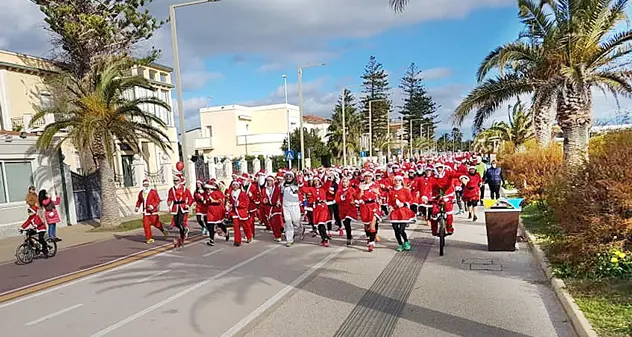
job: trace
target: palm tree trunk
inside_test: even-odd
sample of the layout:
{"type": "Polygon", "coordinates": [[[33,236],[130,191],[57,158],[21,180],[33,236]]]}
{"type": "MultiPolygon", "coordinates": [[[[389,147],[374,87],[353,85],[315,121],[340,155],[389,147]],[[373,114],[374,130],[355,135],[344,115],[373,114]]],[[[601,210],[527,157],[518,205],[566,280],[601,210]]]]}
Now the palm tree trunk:
{"type": "Polygon", "coordinates": [[[544,105],[535,112],[533,122],[535,135],[537,143],[542,147],[547,147],[550,145],[552,138],[552,132],[553,124],[555,117],[554,111],[552,110],[550,105],[544,105]]]}
{"type": "Polygon", "coordinates": [[[109,162],[106,156],[98,156],[97,160],[100,172],[101,198],[101,211],[100,226],[106,228],[111,228],[120,225],[120,220],[117,197],[116,196],[116,188],[114,171],[109,162]]]}
{"type": "Polygon", "coordinates": [[[591,122],[591,100],[590,96],[584,97],[568,87],[558,98],[557,120],[563,134],[564,140],[563,147],[564,157],[564,161],[567,166],[576,167],[580,165],[588,160],[588,151],[589,129],[591,122]]]}

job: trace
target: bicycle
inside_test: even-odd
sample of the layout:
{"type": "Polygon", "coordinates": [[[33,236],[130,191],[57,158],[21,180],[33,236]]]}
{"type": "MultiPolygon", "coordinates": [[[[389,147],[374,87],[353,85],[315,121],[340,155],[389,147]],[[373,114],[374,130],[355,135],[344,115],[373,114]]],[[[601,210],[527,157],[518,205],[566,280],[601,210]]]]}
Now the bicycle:
{"type": "MultiPolygon", "coordinates": [[[[20,264],[28,264],[32,262],[36,256],[38,256],[43,253],[41,244],[35,236],[37,233],[34,229],[24,230],[20,229],[20,234],[25,233],[26,237],[24,241],[17,249],[15,254],[17,262],[20,264]]],[[[45,241],[46,241],[48,249],[48,257],[55,257],[57,250],[57,242],[48,236],[45,241]]]]}
{"type": "Polygon", "coordinates": [[[439,244],[439,252],[440,256],[444,256],[444,252],[446,232],[446,228],[447,214],[445,210],[445,205],[446,201],[442,194],[437,198],[437,202],[439,207],[439,211],[437,215],[438,230],[439,244]]]}

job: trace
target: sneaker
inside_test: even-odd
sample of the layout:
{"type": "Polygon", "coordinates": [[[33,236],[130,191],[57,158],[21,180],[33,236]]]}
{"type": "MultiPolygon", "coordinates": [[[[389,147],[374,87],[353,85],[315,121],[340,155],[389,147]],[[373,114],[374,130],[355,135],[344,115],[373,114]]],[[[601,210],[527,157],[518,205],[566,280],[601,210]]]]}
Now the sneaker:
{"type": "Polygon", "coordinates": [[[62,240],[62,239],[57,237],[53,239],[55,240],[53,241],[57,242],[61,242],[62,240]]]}
{"type": "Polygon", "coordinates": [[[404,246],[402,245],[398,245],[396,249],[397,252],[402,252],[404,250],[404,246]]]}
{"type": "Polygon", "coordinates": [[[325,247],[329,247],[330,245],[329,241],[325,241],[324,246],[325,247]]]}
{"type": "Polygon", "coordinates": [[[254,239],[250,238],[246,240],[246,244],[247,242],[248,244],[252,242],[252,240],[254,239]]]}
{"type": "Polygon", "coordinates": [[[229,241],[230,237],[228,230],[225,234],[225,241],[229,241]]]}
{"type": "Polygon", "coordinates": [[[202,231],[202,235],[206,236],[207,235],[209,234],[208,230],[205,228],[203,228],[202,231]]]}
{"type": "Polygon", "coordinates": [[[319,245],[322,246],[324,246],[325,242],[324,244],[324,241],[321,241],[319,245]]]}
{"type": "Polygon", "coordinates": [[[242,244],[240,243],[234,242],[234,244],[233,245],[237,247],[238,247],[242,244]]]}
{"type": "Polygon", "coordinates": [[[281,242],[282,241],[281,238],[275,238],[276,243],[277,242],[281,242]]]}
{"type": "Polygon", "coordinates": [[[404,250],[406,251],[410,251],[411,249],[412,248],[410,243],[409,242],[405,242],[404,245],[404,250]]]}
{"type": "Polygon", "coordinates": [[[184,232],[185,232],[185,236],[184,238],[185,240],[189,238],[189,233],[190,231],[188,227],[185,227],[184,232]]]}
{"type": "Polygon", "coordinates": [[[372,252],[374,249],[374,244],[369,244],[368,247],[368,252],[372,252]]]}
{"type": "Polygon", "coordinates": [[[152,238],[149,239],[145,242],[148,244],[154,243],[154,239],[152,238]]]}
{"type": "Polygon", "coordinates": [[[165,237],[167,237],[169,234],[167,230],[163,227],[162,232],[165,237]]]}
{"type": "Polygon", "coordinates": [[[472,217],[472,213],[470,212],[468,212],[468,219],[471,219],[472,217]]]}
{"type": "Polygon", "coordinates": [[[339,236],[341,236],[341,238],[344,234],[343,230],[341,227],[339,230],[339,234],[338,232],[339,236]]]}
{"type": "Polygon", "coordinates": [[[476,217],[478,216],[474,215],[472,220],[474,221],[472,222],[476,222],[478,218],[476,217]]]}
{"type": "Polygon", "coordinates": [[[214,239],[213,241],[212,239],[208,241],[207,244],[209,246],[214,246],[214,239]]]}
{"type": "Polygon", "coordinates": [[[352,240],[347,240],[347,244],[346,242],[347,246],[351,246],[352,244],[352,240]]]}
{"type": "Polygon", "coordinates": [[[300,240],[303,241],[305,237],[305,229],[304,227],[300,236],[300,240]]]}
{"type": "Polygon", "coordinates": [[[287,242],[285,246],[288,247],[290,247],[294,245],[294,242],[287,242]]]}

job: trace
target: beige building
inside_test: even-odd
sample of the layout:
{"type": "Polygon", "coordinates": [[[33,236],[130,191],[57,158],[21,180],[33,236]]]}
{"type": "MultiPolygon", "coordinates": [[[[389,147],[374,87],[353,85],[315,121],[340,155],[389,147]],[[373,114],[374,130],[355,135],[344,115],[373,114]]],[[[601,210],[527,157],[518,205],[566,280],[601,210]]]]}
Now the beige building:
{"type": "MultiPolygon", "coordinates": [[[[283,141],[287,138],[288,130],[293,131],[299,126],[299,110],[297,106],[280,104],[251,107],[235,105],[200,108],[200,130],[190,130],[187,140],[193,143],[193,150],[197,150],[201,154],[217,157],[241,157],[245,155],[262,155],[266,156],[283,155],[281,148],[283,141]]],[[[304,116],[304,127],[308,129],[316,128],[322,138],[326,137],[327,120],[312,116],[304,116]]]]}
{"type": "MultiPolygon", "coordinates": [[[[30,125],[33,115],[41,108],[45,108],[52,103],[52,95],[43,80],[45,76],[54,74],[55,70],[49,60],[6,51],[0,51],[0,129],[4,131],[24,132],[36,134],[48,124],[55,121],[55,115],[47,115],[44,120],[34,125],[30,125]]],[[[144,177],[148,177],[165,197],[167,188],[170,184],[171,170],[166,170],[167,165],[178,161],[177,150],[178,144],[173,112],[166,109],[152,106],[141,107],[154,114],[163,120],[167,126],[166,132],[173,150],[163,153],[157,146],[147,141],[141,141],[139,145],[141,153],[135,154],[127,144],[117,143],[115,163],[116,177],[121,214],[126,215],[132,212],[139,187],[144,177]]],[[[87,220],[98,217],[100,210],[100,202],[97,198],[99,186],[92,186],[97,179],[90,179],[95,170],[93,162],[89,156],[76,150],[70,142],[62,148],[64,162],[73,173],[73,182],[76,186],[75,195],[78,221],[87,220]],[[88,193],[94,200],[83,200],[88,193]],[[85,195],[77,195],[77,188],[85,195]]],[[[173,86],[171,82],[171,68],[157,64],[134,68],[132,72],[149,79],[155,91],[138,88],[125,94],[130,98],[154,96],[172,105],[171,92],[173,86]]],[[[0,208],[3,202],[0,198],[0,208]]]]}

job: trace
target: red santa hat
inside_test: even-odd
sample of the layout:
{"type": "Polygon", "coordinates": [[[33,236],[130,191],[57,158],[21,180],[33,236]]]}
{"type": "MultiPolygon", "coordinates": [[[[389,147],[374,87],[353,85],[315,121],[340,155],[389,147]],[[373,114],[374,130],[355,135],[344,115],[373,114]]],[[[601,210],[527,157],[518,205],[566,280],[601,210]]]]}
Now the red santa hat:
{"type": "Polygon", "coordinates": [[[148,179],[144,179],[142,182],[143,187],[144,186],[147,185],[147,186],[149,185],[149,181],[148,179]]]}
{"type": "Polygon", "coordinates": [[[373,177],[374,176],[373,172],[369,171],[371,170],[368,170],[364,171],[362,175],[365,176],[369,176],[373,177]]]}
{"type": "Polygon", "coordinates": [[[395,180],[399,180],[403,181],[404,179],[404,177],[400,175],[396,175],[393,179],[395,180]]]}
{"type": "Polygon", "coordinates": [[[257,176],[265,176],[266,174],[264,170],[263,169],[261,170],[258,172],[257,171],[257,176]]]}
{"type": "Polygon", "coordinates": [[[459,178],[459,180],[463,182],[464,183],[466,183],[470,181],[470,178],[466,175],[461,175],[459,178]]]}
{"type": "Polygon", "coordinates": [[[470,166],[469,165],[468,170],[475,170],[478,169],[474,166],[470,166]]]}

